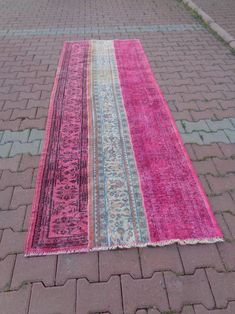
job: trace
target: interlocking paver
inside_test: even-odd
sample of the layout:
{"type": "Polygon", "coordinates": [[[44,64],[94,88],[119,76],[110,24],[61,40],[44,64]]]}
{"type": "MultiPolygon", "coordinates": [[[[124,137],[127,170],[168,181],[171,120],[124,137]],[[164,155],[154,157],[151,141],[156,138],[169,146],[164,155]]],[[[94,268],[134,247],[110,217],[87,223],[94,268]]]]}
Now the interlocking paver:
{"type": "Polygon", "coordinates": [[[230,212],[234,214],[235,214],[235,203],[232,198],[230,194],[227,192],[226,192],[221,195],[214,196],[210,197],[210,201],[215,212],[230,212]]]}
{"type": "MultiPolygon", "coordinates": [[[[137,310],[135,314],[148,314],[146,310],[140,309],[141,310],[137,310]]],[[[158,313],[159,313],[159,312],[158,311],[158,313]]]]}
{"type": "Polygon", "coordinates": [[[49,108],[48,107],[48,100],[44,100],[42,99],[38,100],[30,99],[29,100],[27,104],[27,108],[41,108],[41,107],[45,109],[49,108]]]}
{"type": "Polygon", "coordinates": [[[200,120],[196,122],[191,122],[183,120],[182,122],[184,126],[186,133],[192,133],[194,131],[198,131],[202,130],[207,132],[211,131],[210,130],[207,124],[207,120],[200,120]]]}
{"type": "Polygon", "coordinates": [[[6,210],[7,209],[8,209],[10,204],[13,192],[13,187],[9,187],[4,190],[0,191],[0,209],[6,210]]]}
{"type": "Polygon", "coordinates": [[[230,130],[226,130],[224,131],[226,135],[229,139],[230,143],[231,143],[235,144],[235,131],[230,130]]]}
{"type": "Polygon", "coordinates": [[[44,287],[41,283],[37,283],[33,284],[32,291],[31,300],[30,298],[29,314],[51,314],[58,313],[75,314],[75,307],[76,285],[76,280],[68,280],[64,286],[52,287],[44,287]]]}
{"type": "MultiPolygon", "coordinates": [[[[27,100],[23,100],[19,101],[20,100],[14,101],[9,101],[11,100],[4,102],[4,110],[11,109],[25,109],[26,106],[28,101],[27,100]]],[[[14,124],[15,121],[10,122],[13,124],[14,124]]],[[[20,123],[20,119],[19,121],[16,122],[19,123],[20,123]]]]}
{"type": "Polygon", "coordinates": [[[149,309],[147,313],[148,314],[162,314],[156,309],[149,309]]]}
{"type": "Polygon", "coordinates": [[[20,127],[21,130],[29,128],[31,128],[44,129],[45,127],[46,120],[45,118],[35,119],[29,119],[27,118],[25,119],[21,122],[20,127]]]}
{"type": "Polygon", "coordinates": [[[5,229],[3,232],[2,238],[0,244],[0,258],[3,258],[9,254],[20,253],[22,253],[24,248],[24,244],[26,232],[14,232],[10,229],[5,229]]]}
{"type": "MultiPolygon", "coordinates": [[[[200,145],[193,144],[192,146],[199,161],[200,160],[208,158],[215,157],[223,158],[224,156],[221,150],[220,151],[220,147],[218,144],[202,145],[204,146],[200,145]]],[[[223,145],[228,146],[228,145],[223,144],[223,145]]]]}
{"type": "Polygon", "coordinates": [[[30,285],[23,285],[19,290],[0,293],[0,300],[1,310],[3,314],[16,314],[16,310],[18,314],[27,314],[28,307],[30,296],[30,292],[31,288],[30,285]]]}
{"type": "Polygon", "coordinates": [[[181,311],[182,307],[185,305],[199,303],[205,305],[208,309],[212,309],[214,306],[214,301],[206,275],[204,269],[197,269],[193,275],[178,276],[171,272],[166,272],[165,276],[167,291],[171,308],[172,310],[177,311],[181,311]]]}
{"type": "Polygon", "coordinates": [[[49,109],[40,107],[37,109],[36,118],[38,119],[42,118],[47,117],[48,110],[49,109]]]}
{"type": "Polygon", "coordinates": [[[229,271],[235,271],[235,242],[224,242],[226,243],[218,244],[218,249],[220,253],[226,268],[229,271]]]}
{"type": "Polygon", "coordinates": [[[0,170],[4,170],[7,169],[11,171],[16,171],[18,168],[21,157],[21,156],[17,155],[19,156],[17,156],[10,158],[0,158],[0,170]]]}
{"type": "Polygon", "coordinates": [[[235,156],[235,144],[226,145],[221,143],[219,145],[225,157],[229,158],[230,157],[235,156]]]}
{"type": "Polygon", "coordinates": [[[20,186],[18,186],[14,188],[14,193],[13,191],[12,199],[10,204],[10,208],[14,209],[15,208],[19,207],[21,205],[28,205],[32,203],[33,196],[34,192],[34,189],[24,189],[20,186]]]}
{"type": "Polygon", "coordinates": [[[194,246],[190,245],[186,246],[179,246],[179,249],[183,263],[186,274],[193,274],[196,268],[209,267],[213,267],[219,271],[223,271],[224,267],[216,246],[217,245],[211,244],[204,244],[200,245],[201,244],[194,246]]]}
{"type": "Polygon", "coordinates": [[[219,226],[221,228],[224,239],[227,240],[231,241],[233,238],[232,234],[228,227],[228,225],[226,221],[224,215],[226,214],[216,214],[215,216],[219,226]]]}
{"type": "Polygon", "coordinates": [[[9,120],[12,113],[12,110],[3,110],[5,111],[0,111],[0,116],[1,120],[5,121],[3,120],[9,120]]]}
{"type": "Polygon", "coordinates": [[[13,120],[21,118],[26,119],[24,118],[34,119],[36,115],[36,108],[26,109],[16,109],[18,108],[14,109],[11,116],[11,120],[13,120]]]}
{"type": "MultiPolygon", "coordinates": [[[[14,265],[15,261],[15,256],[13,255],[8,255],[5,259],[1,260],[0,261],[0,291],[9,290],[14,265]]],[[[0,300],[1,298],[1,293],[0,295],[0,300]]]]}
{"type": "Polygon", "coordinates": [[[15,231],[21,231],[23,226],[26,209],[26,207],[25,206],[21,206],[15,210],[1,210],[0,213],[0,229],[6,229],[10,228],[14,230],[15,231]]]}
{"type": "Polygon", "coordinates": [[[225,308],[227,304],[227,302],[235,299],[235,272],[231,272],[227,273],[223,272],[220,273],[213,269],[207,269],[206,271],[215,300],[217,307],[221,308],[225,308]]]}
{"type": "Polygon", "coordinates": [[[227,305],[229,306],[225,309],[218,309],[210,310],[206,309],[203,305],[196,305],[194,306],[195,314],[231,314],[235,313],[235,302],[231,302],[227,305]]]}
{"type": "Polygon", "coordinates": [[[213,161],[217,169],[221,175],[225,175],[227,173],[231,172],[235,172],[235,160],[233,159],[224,159],[214,158],[213,161]]]}
{"type": "Polygon", "coordinates": [[[9,156],[12,145],[12,143],[5,143],[7,144],[0,145],[0,158],[7,158],[9,156]]]}
{"type": "MultiPolygon", "coordinates": [[[[37,168],[39,164],[39,162],[40,156],[34,156],[26,154],[25,153],[22,157],[19,168],[20,171],[23,171],[27,169],[28,168],[37,168]]],[[[0,162],[1,164],[1,160],[0,162]]]]}
{"type": "Polygon", "coordinates": [[[8,121],[6,121],[0,120],[0,130],[5,130],[18,131],[20,126],[20,120],[8,121]]]}
{"type": "Polygon", "coordinates": [[[37,140],[42,140],[44,137],[44,130],[41,130],[33,129],[30,131],[29,142],[37,140]]]}
{"type": "Polygon", "coordinates": [[[187,306],[184,306],[183,310],[182,310],[181,314],[195,314],[193,307],[194,306],[189,306],[191,305],[187,306]]]}
{"type": "Polygon", "coordinates": [[[205,145],[207,145],[213,143],[228,143],[226,144],[232,143],[228,138],[225,133],[225,131],[219,130],[218,131],[209,133],[209,132],[200,131],[199,133],[200,137],[205,145]]]}
{"type": "Polygon", "coordinates": [[[56,266],[56,256],[31,257],[25,258],[23,254],[18,254],[17,256],[12,279],[11,288],[14,290],[19,288],[23,283],[28,282],[36,282],[40,281],[46,286],[53,286],[55,278],[56,266]]]}
{"type": "Polygon", "coordinates": [[[155,271],[170,270],[174,271],[176,273],[183,273],[183,269],[179,254],[176,245],[172,245],[170,246],[155,248],[146,248],[140,249],[140,255],[143,274],[144,277],[151,277],[155,271]]]}
{"type": "Polygon", "coordinates": [[[9,170],[4,170],[1,178],[0,185],[0,190],[2,190],[10,186],[20,186],[24,188],[30,188],[31,186],[32,178],[33,174],[33,170],[34,169],[30,168],[24,171],[20,172],[12,172],[9,170]]]}
{"type": "Polygon", "coordinates": [[[229,174],[227,175],[222,177],[218,176],[206,175],[207,179],[212,190],[215,194],[220,194],[226,191],[234,190],[235,188],[235,175],[233,174],[229,174]]]}
{"type": "Polygon", "coordinates": [[[37,155],[38,153],[40,142],[41,141],[35,141],[31,143],[26,143],[14,142],[12,145],[12,147],[9,155],[11,156],[9,157],[19,154],[25,154],[29,153],[33,155],[37,155]]]}
{"type": "Polygon", "coordinates": [[[196,169],[198,174],[209,174],[209,173],[214,175],[218,175],[218,172],[213,162],[213,160],[208,158],[208,159],[200,161],[194,161],[193,164],[196,169]]]}
{"type": "Polygon", "coordinates": [[[92,252],[93,253],[81,254],[67,254],[58,256],[57,270],[56,277],[56,284],[60,285],[64,284],[68,279],[75,278],[88,278],[89,282],[98,281],[98,253],[92,252]]]}
{"type": "Polygon", "coordinates": [[[123,298],[124,309],[124,313],[129,314],[133,314],[138,308],[142,308],[155,307],[161,311],[165,311],[169,310],[169,307],[166,294],[164,281],[162,273],[154,273],[153,277],[146,279],[134,279],[129,275],[122,275],[121,277],[123,298]]]}
{"type": "Polygon", "coordinates": [[[192,133],[187,133],[187,134],[185,133],[181,134],[181,136],[183,140],[184,144],[190,143],[191,144],[198,144],[202,145],[203,143],[203,142],[198,132],[194,132],[192,133]]]}
{"type": "Polygon", "coordinates": [[[226,118],[225,119],[216,121],[206,120],[207,125],[208,125],[210,130],[214,132],[218,130],[222,130],[229,129],[234,130],[234,127],[230,120],[231,119],[226,118]]]}
{"type": "Polygon", "coordinates": [[[230,213],[224,213],[223,215],[226,223],[228,226],[229,230],[233,237],[234,239],[235,237],[235,216],[230,213]]]}
{"type": "Polygon", "coordinates": [[[123,313],[122,307],[121,292],[120,280],[118,276],[112,276],[108,282],[93,283],[89,283],[86,279],[79,279],[77,283],[77,304],[76,308],[77,310],[77,314],[83,314],[101,312],[109,312],[113,314],[118,314],[123,313]]]}
{"type": "Polygon", "coordinates": [[[139,259],[138,250],[134,248],[135,249],[120,250],[108,251],[104,251],[99,253],[99,260],[100,280],[103,281],[107,281],[113,273],[114,274],[124,274],[128,273],[129,274],[134,278],[141,278],[141,272],[139,259]]]}

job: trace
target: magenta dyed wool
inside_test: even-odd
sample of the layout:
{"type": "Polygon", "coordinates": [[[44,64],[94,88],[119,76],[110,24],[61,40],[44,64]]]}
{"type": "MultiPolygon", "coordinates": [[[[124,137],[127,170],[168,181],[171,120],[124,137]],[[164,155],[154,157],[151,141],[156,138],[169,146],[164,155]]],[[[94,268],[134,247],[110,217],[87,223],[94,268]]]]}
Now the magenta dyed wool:
{"type": "Polygon", "coordinates": [[[142,247],[147,245],[160,246],[176,242],[183,244],[222,242],[222,235],[208,201],[185,149],[167,104],[153,75],[141,44],[138,40],[89,41],[65,43],[59,65],[52,94],[43,151],[38,173],[32,210],[32,217],[26,247],[26,255],[34,255],[73,252],[81,252],[130,247],[142,247]]]}

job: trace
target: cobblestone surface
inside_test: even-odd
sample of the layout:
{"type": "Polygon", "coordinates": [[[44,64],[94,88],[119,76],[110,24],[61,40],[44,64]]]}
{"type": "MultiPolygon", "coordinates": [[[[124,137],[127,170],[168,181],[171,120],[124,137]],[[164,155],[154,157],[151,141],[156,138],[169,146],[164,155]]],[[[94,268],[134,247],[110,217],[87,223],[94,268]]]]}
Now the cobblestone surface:
{"type": "MultiPolygon", "coordinates": [[[[0,314],[79,314],[96,313],[127,314],[131,313],[146,314],[178,313],[185,314],[235,314],[235,254],[235,111],[234,106],[235,92],[235,57],[227,48],[194,19],[179,1],[171,0],[87,0],[78,1],[26,0],[0,0],[0,197],[0,314]],[[160,84],[183,139],[187,150],[204,188],[209,197],[218,222],[224,234],[225,242],[215,245],[178,246],[174,245],[162,248],[149,248],[67,255],[24,258],[23,251],[30,213],[36,175],[43,139],[49,101],[60,51],[65,40],[79,40],[93,38],[100,39],[129,38],[140,38],[156,78],[160,84]]],[[[230,22],[232,1],[193,0],[203,6],[213,2],[213,12],[218,12],[217,7],[221,7],[221,16],[225,11],[228,26],[234,23],[230,22]]]]}

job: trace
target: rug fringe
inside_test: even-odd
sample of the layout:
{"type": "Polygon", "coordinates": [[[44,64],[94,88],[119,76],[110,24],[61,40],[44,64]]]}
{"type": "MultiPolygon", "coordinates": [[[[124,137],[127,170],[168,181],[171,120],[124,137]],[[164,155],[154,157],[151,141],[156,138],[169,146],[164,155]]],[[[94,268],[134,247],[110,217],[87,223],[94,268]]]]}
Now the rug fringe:
{"type": "Polygon", "coordinates": [[[30,252],[27,252],[23,255],[26,257],[34,256],[55,255],[63,254],[78,253],[85,253],[90,252],[105,251],[119,249],[137,248],[152,247],[162,247],[173,244],[177,243],[181,245],[207,244],[217,243],[218,242],[224,242],[224,239],[220,237],[212,237],[214,238],[196,239],[188,239],[182,240],[178,239],[166,240],[153,243],[154,242],[140,243],[133,243],[129,245],[119,245],[103,247],[99,247],[81,249],[72,249],[64,250],[66,249],[55,251],[43,252],[35,250],[30,252]]]}

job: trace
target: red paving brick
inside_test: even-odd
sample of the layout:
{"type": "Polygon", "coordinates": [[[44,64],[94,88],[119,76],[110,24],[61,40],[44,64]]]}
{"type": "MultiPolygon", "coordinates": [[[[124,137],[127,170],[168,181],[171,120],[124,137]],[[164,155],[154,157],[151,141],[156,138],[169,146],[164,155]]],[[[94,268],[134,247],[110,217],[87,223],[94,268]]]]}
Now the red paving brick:
{"type": "Polygon", "coordinates": [[[56,277],[56,283],[59,285],[63,285],[68,279],[75,278],[88,278],[89,282],[98,281],[98,253],[94,252],[95,253],[79,254],[70,254],[62,255],[58,256],[57,270],[56,277]]]}
{"type": "Polygon", "coordinates": [[[126,249],[128,250],[105,251],[99,253],[99,266],[100,280],[103,281],[107,281],[113,273],[114,274],[118,275],[121,274],[129,274],[134,278],[141,278],[141,271],[138,250],[136,249],[126,249]]]}
{"type": "Polygon", "coordinates": [[[27,313],[30,296],[30,291],[31,287],[28,285],[23,285],[19,290],[15,291],[9,291],[0,293],[0,300],[1,310],[3,314],[16,314],[16,310],[18,314],[25,314],[27,313]]]}
{"type": "Polygon", "coordinates": [[[53,286],[55,280],[56,264],[56,256],[35,257],[31,257],[25,258],[23,254],[18,254],[16,259],[11,285],[11,289],[14,290],[18,289],[23,283],[28,282],[32,283],[35,282],[42,282],[46,286],[53,286]]]}
{"type": "Polygon", "coordinates": [[[219,244],[218,245],[218,249],[219,251],[225,266],[228,271],[235,271],[235,242],[225,242],[227,243],[219,244]]]}
{"type": "Polygon", "coordinates": [[[229,306],[225,309],[219,309],[209,310],[204,307],[205,306],[200,305],[196,305],[194,306],[195,314],[231,314],[235,313],[235,302],[231,302],[227,305],[229,306]]]}
{"type": "Polygon", "coordinates": [[[0,291],[4,291],[9,290],[12,276],[15,260],[15,255],[8,255],[6,258],[0,261],[0,291]]]}
{"type": "Polygon", "coordinates": [[[228,192],[226,192],[221,195],[215,196],[210,197],[210,201],[215,211],[222,212],[230,212],[235,214],[235,202],[234,202],[232,197],[231,196],[228,192]]]}
{"type": "Polygon", "coordinates": [[[213,269],[207,269],[206,271],[215,300],[216,304],[218,308],[224,308],[227,306],[227,302],[235,299],[235,272],[224,273],[220,273],[213,269]]]}
{"type": "Polygon", "coordinates": [[[178,250],[176,245],[171,246],[155,248],[146,248],[140,249],[140,256],[143,275],[145,277],[151,277],[155,271],[171,270],[175,272],[176,273],[183,273],[183,269],[182,264],[178,250]]]}
{"type": "Polygon", "coordinates": [[[37,168],[39,163],[40,156],[33,156],[26,154],[25,153],[22,157],[19,168],[20,171],[23,171],[27,169],[28,168],[37,168]]]}
{"type": "Polygon", "coordinates": [[[13,230],[14,231],[22,231],[24,221],[26,210],[26,206],[21,206],[18,209],[14,210],[4,210],[0,211],[0,229],[7,229],[9,228],[13,230]]]}
{"type": "Polygon", "coordinates": [[[0,209],[8,209],[11,201],[13,191],[13,187],[9,187],[1,191],[0,192],[0,209]]]}
{"type": "Polygon", "coordinates": [[[206,275],[205,271],[202,269],[197,269],[193,275],[178,276],[171,272],[166,272],[164,276],[165,276],[166,285],[170,304],[171,309],[175,311],[181,311],[184,305],[201,303],[209,309],[211,309],[215,306],[214,301],[206,275]]]}
{"type": "Polygon", "coordinates": [[[185,273],[190,274],[194,273],[194,272],[197,268],[208,267],[213,267],[219,271],[224,271],[224,267],[221,258],[217,249],[216,245],[212,244],[204,244],[200,245],[200,244],[196,246],[191,245],[185,246],[179,246],[179,250],[182,260],[185,272],[185,273]]]}
{"type": "Polygon", "coordinates": [[[118,314],[123,312],[122,307],[121,289],[120,280],[118,276],[112,276],[108,282],[94,283],[90,283],[85,279],[79,279],[77,283],[77,302],[76,306],[77,310],[77,313],[82,314],[92,313],[99,312],[110,312],[113,314],[118,314]]]}
{"type": "Polygon", "coordinates": [[[121,276],[122,287],[123,301],[124,309],[124,313],[131,314],[135,313],[138,308],[153,307],[157,308],[161,311],[165,311],[169,310],[168,300],[167,298],[163,276],[161,273],[154,273],[153,277],[146,279],[134,279],[129,275],[125,275],[121,276]]]}
{"type": "Polygon", "coordinates": [[[49,287],[51,288],[44,287],[42,283],[37,283],[33,284],[31,297],[30,301],[29,314],[47,314],[58,313],[75,314],[76,285],[76,280],[69,280],[64,286],[60,287],[61,286],[55,287],[49,287]]]}
{"type": "Polygon", "coordinates": [[[0,169],[3,170],[7,169],[13,172],[14,170],[15,172],[18,168],[21,157],[20,155],[16,155],[15,157],[7,158],[1,158],[0,161],[0,169]]]}
{"type": "Polygon", "coordinates": [[[5,229],[3,232],[3,233],[0,244],[0,259],[6,257],[8,254],[21,253],[23,252],[24,246],[25,235],[27,235],[23,232],[14,232],[10,229],[5,229]]]}
{"type": "MultiPolygon", "coordinates": [[[[234,170],[235,144],[214,143],[209,145],[187,144],[186,148],[207,193],[226,242],[215,245],[173,246],[161,248],[146,248],[84,254],[74,254],[25,258],[23,252],[34,190],[33,188],[39,160],[39,156],[23,155],[0,159],[0,314],[77,314],[98,313],[125,314],[129,313],[146,314],[159,314],[168,311],[176,311],[182,314],[235,314],[235,263],[234,247],[235,239],[235,181],[234,170]]],[[[17,131],[32,128],[44,129],[46,120],[50,96],[60,52],[64,41],[88,39],[139,38],[143,45],[154,73],[165,95],[175,120],[197,121],[207,119],[218,120],[235,117],[234,102],[235,95],[234,56],[224,45],[205,29],[196,31],[142,32],[112,33],[112,27],[118,25],[132,26],[174,24],[193,24],[197,22],[179,2],[167,0],[142,1],[106,0],[58,2],[56,6],[50,1],[10,1],[3,0],[1,4],[0,21],[0,31],[6,29],[56,29],[94,27],[109,27],[110,33],[40,35],[20,37],[0,37],[0,130],[8,130],[17,131]]]]}
{"type": "Polygon", "coordinates": [[[27,169],[27,170],[20,172],[12,172],[8,170],[4,170],[1,179],[0,186],[0,190],[2,190],[8,187],[13,186],[20,186],[26,189],[31,187],[32,178],[33,174],[33,170],[31,169],[27,169]]]}

